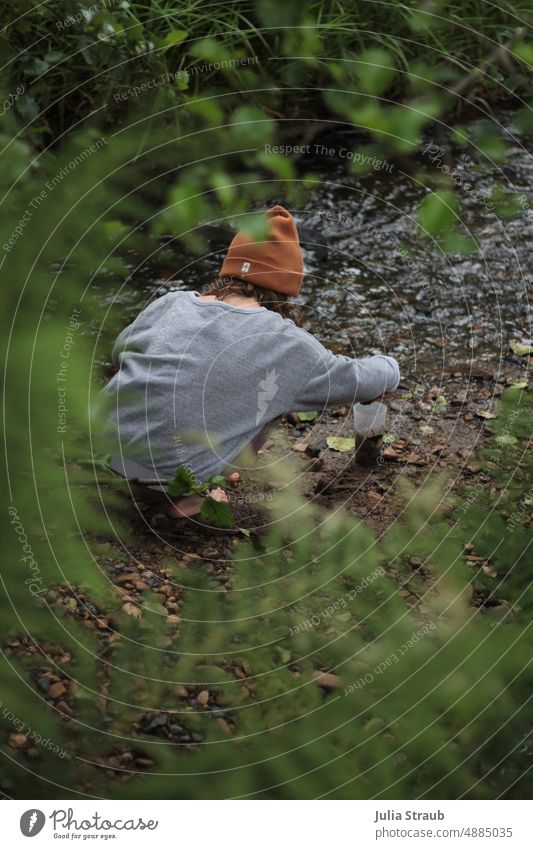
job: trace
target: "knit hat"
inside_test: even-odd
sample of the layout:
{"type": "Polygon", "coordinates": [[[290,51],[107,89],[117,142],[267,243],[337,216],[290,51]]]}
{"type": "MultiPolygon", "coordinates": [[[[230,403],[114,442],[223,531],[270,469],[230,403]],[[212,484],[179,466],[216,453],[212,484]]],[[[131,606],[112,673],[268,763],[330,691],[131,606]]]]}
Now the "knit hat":
{"type": "Polygon", "coordinates": [[[220,272],[221,277],[232,276],[258,285],[267,289],[291,295],[298,295],[303,279],[303,260],[299,242],[298,231],[292,216],[282,205],[277,205],[266,212],[266,218],[270,221],[268,240],[257,242],[244,231],[238,232],[232,241],[220,272]]]}

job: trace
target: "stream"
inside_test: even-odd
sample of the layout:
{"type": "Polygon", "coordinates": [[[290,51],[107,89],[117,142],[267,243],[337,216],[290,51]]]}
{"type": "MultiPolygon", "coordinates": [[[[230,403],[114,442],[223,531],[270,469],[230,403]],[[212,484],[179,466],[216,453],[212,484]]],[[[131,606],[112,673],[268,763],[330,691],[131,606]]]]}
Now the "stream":
{"type": "MultiPolygon", "coordinates": [[[[459,369],[465,376],[479,368],[497,372],[504,360],[518,361],[509,348],[510,339],[530,339],[528,287],[532,280],[533,250],[533,212],[524,200],[516,218],[502,218],[492,207],[490,192],[495,181],[509,191],[527,197],[532,205],[533,158],[514,130],[507,163],[501,167],[461,152],[451,164],[460,208],[459,231],[475,240],[478,249],[466,255],[445,253],[435,239],[422,237],[416,225],[416,209],[427,191],[422,181],[430,169],[443,167],[431,138],[422,145],[417,167],[409,174],[392,160],[363,176],[350,173],[350,151],[357,152],[357,142],[333,136],[326,144],[314,144],[301,166],[321,179],[302,208],[293,209],[300,231],[307,272],[300,298],[304,326],[335,352],[359,356],[386,350],[399,359],[404,378],[419,383],[437,382],[444,374],[459,369]]],[[[173,289],[199,289],[216,276],[231,234],[215,227],[209,229],[210,252],[205,258],[186,257],[180,272],[180,252],[175,251],[176,263],[172,268],[175,242],[154,253],[154,259],[139,266],[132,264],[133,278],[118,290],[114,283],[110,292],[109,281],[96,283],[102,306],[112,305],[120,327],[131,321],[150,299],[173,289]]],[[[502,136],[512,131],[511,115],[501,114],[502,136]]],[[[110,348],[116,328],[104,326],[103,341],[110,348]]]]}

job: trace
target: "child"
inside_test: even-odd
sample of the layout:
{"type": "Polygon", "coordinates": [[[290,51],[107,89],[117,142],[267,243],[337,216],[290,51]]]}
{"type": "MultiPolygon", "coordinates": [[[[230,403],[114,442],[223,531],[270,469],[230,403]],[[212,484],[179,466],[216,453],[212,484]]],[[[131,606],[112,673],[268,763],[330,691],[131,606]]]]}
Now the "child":
{"type": "MultiPolygon", "coordinates": [[[[380,355],[359,359],[333,354],[295,323],[290,298],[299,293],[303,277],[303,263],[297,229],[290,213],[279,204],[266,213],[269,229],[267,241],[256,242],[244,232],[239,232],[231,243],[219,276],[204,296],[192,291],[174,291],[154,301],[118,337],[112,355],[118,370],[104,391],[113,400],[113,418],[120,454],[144,466],[146,477],[171,478],[179,465],[193,470],[198,480],[207,481],[212,474],[230,473],[241,450],[250,443],[256,450],[270,423],[289,411],[311,411],[325,406],[370,401],[399,386],[399,367],[392,357],[380,355]]],[[[189,496],[170,505],[171,516],[192,516],[200,510],[201,496],[189,496]]]]}

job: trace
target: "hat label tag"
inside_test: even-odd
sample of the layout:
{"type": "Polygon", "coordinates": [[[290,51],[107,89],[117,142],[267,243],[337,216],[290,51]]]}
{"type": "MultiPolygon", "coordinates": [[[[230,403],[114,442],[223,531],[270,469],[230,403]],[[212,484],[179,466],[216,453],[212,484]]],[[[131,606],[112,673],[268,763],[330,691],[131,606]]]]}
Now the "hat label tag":
{"type": "Polygon", "coordinates": [[[248,262],[243,262],[242,266],[241,267],[241,273],[245,273],[249,272],[250,268],[250,263],[248,262]]]}

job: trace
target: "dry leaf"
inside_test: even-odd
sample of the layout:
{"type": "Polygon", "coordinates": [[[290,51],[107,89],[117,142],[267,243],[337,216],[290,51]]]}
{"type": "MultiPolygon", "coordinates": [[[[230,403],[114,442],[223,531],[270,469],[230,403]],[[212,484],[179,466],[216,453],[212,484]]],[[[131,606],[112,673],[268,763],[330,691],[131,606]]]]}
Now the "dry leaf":
{"type": "Polygon", "coordinates": [[[327,436],[327,442],[328,448],[335,451],[342,452],[346,452],[351,451],[355,449],[355,437],[345,437],[327,436]]]}

